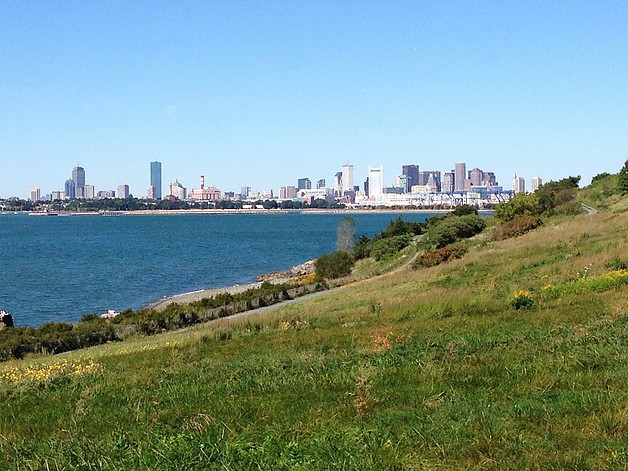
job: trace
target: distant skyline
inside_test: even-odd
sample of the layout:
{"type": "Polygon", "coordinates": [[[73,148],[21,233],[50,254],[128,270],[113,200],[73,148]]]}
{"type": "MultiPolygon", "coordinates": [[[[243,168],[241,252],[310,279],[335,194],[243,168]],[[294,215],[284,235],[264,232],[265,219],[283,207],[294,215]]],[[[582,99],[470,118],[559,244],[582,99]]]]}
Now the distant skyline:
{"type": "Polygon", "coordinates": [[[330,181],[347,162],[354,166],[354,181],[361,186],[371,166],[383,165],[384,185],[392,184],[402,165],[418,164],[421,169],[449,171],[457,161],[495,173],[501,186],[508,189],[515,173],[530,181],[533,175],[545,181],[581,174],[583,186],[598,172],[617,172],[628,157],[628,1],[515,2],[370,2],[287,2],[283,1],[233,2],[79,2],[4,2],[0,21],[0,197],[28,197],[30,188],[41,188],[42,194],[63,188],[77,163],[86,170],[86,182],[100,191],[128,184],[133,195],[146,196],[150,183],[149,162],[161,161],[163,189],[176,180],[193,189],[204,174],[206,183],[236,193],[244,185],[260,191],[296,184],[298,178],[330,181]]]}

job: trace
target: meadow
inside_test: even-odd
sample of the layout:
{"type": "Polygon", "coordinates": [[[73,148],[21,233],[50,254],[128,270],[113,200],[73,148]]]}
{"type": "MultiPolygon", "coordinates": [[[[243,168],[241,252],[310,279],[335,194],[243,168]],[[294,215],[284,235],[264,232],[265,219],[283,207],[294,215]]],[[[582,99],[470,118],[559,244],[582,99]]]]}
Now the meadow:
{"type": "MultiPolygon", "coordinates": [[[[628,258],[628,217],[623,198],[615,198],[598,215],[556,215],[523,236],[495,242],[489,229],[465,242],[468,251],[463,257],[428,269],[404,265],[389,273],[349,283],[318,298],[239,320],[223,319],[179,331],[55,355],[34,356],[0,364],[0,469],[163,470],[216,469],[340,469],[345,470],[428,469],[628,469],[628,273],[619,265],[628,258]]],[[[364,262],[360,269],[372,272],[371,262],[364,262]]]]}

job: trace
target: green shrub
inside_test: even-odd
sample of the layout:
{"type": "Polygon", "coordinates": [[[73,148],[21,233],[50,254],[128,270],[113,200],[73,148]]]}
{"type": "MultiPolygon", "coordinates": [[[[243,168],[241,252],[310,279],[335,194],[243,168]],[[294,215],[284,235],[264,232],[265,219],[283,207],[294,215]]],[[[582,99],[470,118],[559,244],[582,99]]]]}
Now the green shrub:
{"type": "Polygon", "coordinates": [[[605,265],[606,268],[613,271],[616,270],[627,270],[628,268],[628,263],[620,258],[619,257],[615,257],[615,258],[607,262],[605,265]]]}
{"type": "Polygon", "coordinates": [[[317,278],[322,279],[326,278],[331,279],[339,278],[350,274],[355,262],[353,257],[349,252],[343,251],[337,251],[332,253],[323,255],[316,260],[316,274],[317,278]]]}
{"type": "Polygon", "coordinates": [[[378,261],[392,257],[412,242],[412,236],[409,234],[404,234],[396,236],[389,237],[375,241],[372,249],[369,255],[378,261]]]}
{"type": "Polygon", "coordinates": [[[364,235],[361,235],[356,242],[353,251],[353,255],[356,260],[364,259],[369,257],[372,249],[372,243],[370,239],[364,235]]]}
{"type": "Polygon", "coordinates": [[[424,240],[424,242],[428,247],[441,248],[453,243],[462,239],[469,238],[479,233],[485,228],[486,224],[483,218],[474,214],[462,216],[450,216],[430,225],[424,240]]]}
{"type": "Polygon", "coordinates": [[[529,309],[534,307],[534,301],[529,292],[524,290],[516,291],[511,302],[511,306],[516,310],[529,309]]]}

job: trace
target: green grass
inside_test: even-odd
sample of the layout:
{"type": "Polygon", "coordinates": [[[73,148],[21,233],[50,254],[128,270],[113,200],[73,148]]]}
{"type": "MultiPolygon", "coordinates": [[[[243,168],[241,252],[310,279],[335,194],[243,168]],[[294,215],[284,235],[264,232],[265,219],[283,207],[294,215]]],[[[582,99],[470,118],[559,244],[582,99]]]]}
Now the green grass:
{"type": "Polygon", "coordinates": [[[628,293],[625,283],[606,287],[606,291],[570,289],[586,266],[589,279],[605,275],[608,261],[626,257],[628,213],[609,213],[549,219],[545,226],[517,239],[491,243],[483,234],[469,242],[470,250],[464,258],[429,269],[413,270],[408,267],[371,279],[355,282],[312,301],[286,306],[267,314],[236,321],[224,320],[149,338],[139,338],[56,356],[35,357],[0,365],[0,374],[12,371],[16,380],[0,379],[0,469],[440,469],[626,469],[628,462],[628,293]],[[531,309],[516,311],[511,306],[514,291],[528,290],[536,301],[531,309]],[[50,371],[48,378],[36,381],[25,372],[50,371]],[[554,296],[542,296],[545,286],[564,287],[554,296]],[[65,359],[70,366],[53,368],[65,359]]]}

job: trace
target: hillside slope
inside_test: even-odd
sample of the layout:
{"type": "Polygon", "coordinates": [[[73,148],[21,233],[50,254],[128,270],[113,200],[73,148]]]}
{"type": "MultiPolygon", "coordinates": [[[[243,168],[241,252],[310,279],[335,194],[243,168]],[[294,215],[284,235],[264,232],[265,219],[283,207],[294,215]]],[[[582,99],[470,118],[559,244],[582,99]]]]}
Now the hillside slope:
{"type": "Polygon", "coordinates": [[[556,217],[535,231],[515,239],[492,243],[485,232],[476,238],[466,257],[434,268],[415,270],[408,268],[341,288],[328,296],[241,321],[224,320],[187,330],[59,355],[0,365],[0,469],[563,469],[626,469],[628,462],[628,274],[614,266],[628,259],[628,212],[602,212],[594,216],[556,217]],[[513,300],[524,295],[527,309],[514,309],[513,300]]]}

